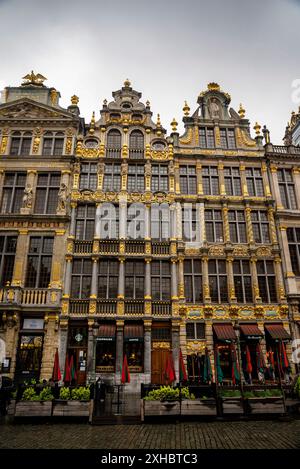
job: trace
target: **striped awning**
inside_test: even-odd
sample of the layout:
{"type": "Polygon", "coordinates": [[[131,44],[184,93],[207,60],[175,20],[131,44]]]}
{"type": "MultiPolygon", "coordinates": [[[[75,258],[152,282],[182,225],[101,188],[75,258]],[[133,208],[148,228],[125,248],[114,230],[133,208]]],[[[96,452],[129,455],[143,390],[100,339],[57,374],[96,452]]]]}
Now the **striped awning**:
{"type": "Polygon", "coordinates": [[[241,332],[245,337],[252,338],[258,338],[263,337],[263,333],[258,327],[257,323],[253,323],[251,324],[240,324],[240,328],[241,332]]]}
{"type": "Polygon", "coordinates": [[[114,340],[116,333],[116,325],[114,324],[104,323],[99,326],[98,333],[98,337],[107,338],[113,338],[114,340]]]}
{"type": "Polygon", "coordinates": [[[286,331],[282,324],[278,323],[274,323],[272,324],[265,324],[265,328],[270,335],[272,339],[277,340],[284,340],[291,339],[291,338],[290,334],[286,331]]]}
{"type": "Polygon", "coordinates": [[[218,340],[223,341],[230,341],[230,342],[236,339],[236,335],[234,330],[232,324],[228,323],[219,323],[217,324],[213,324],[213,329],[216,336],[218,340]]]}
{"type": "Polygon", "coordinates": [[[125,324],[124,329],[124,339],[137,339],[135,338],[143,339],[144,335],[143,325],[137,324],[125,324]]]}

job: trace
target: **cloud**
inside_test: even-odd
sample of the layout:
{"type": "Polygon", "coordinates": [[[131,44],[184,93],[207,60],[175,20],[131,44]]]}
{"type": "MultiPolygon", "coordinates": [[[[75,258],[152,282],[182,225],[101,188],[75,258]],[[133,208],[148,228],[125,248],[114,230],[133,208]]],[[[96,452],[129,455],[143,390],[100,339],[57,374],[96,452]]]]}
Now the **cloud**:
{"type": "Polygon", "coordinates": [[[272,140],[277,143],[281,142],[287,120],[294,105],[291,98],[293,80],[300,77],[298,45],[300,41],[300,16],[299,1],[269,0],[248,2],[244,0],[215,0],[157,1],[135,0],[107,2],[100,0],[75,0],[43,2],[39,0],[27,0],[25,9],[23,0],[0,1],[0,27],[1,81],[8,85],[18,85],[25,74],[32,69],[48,77],[48,86],[54,86],[61,91],[63,105],[68,106],[70,96],[75,93],[79,95],[81,112],[89,120],[93,110],[98,111],[104,98],[110,99],[112,90],[119,89],[125,78],[129,77],[134,88],[143,92],[143,100],[150,99],[154,113],[160,113],[164,126],[168,127],[174,115],[180,123],[183,103],[186,98],[192,110],[196,107],[197,96],[210,80],[219,82],[224,90],[231,94],[233,107],[237,108],[242,101],[253,126],[256,120],[270,128],[272,140]]]}

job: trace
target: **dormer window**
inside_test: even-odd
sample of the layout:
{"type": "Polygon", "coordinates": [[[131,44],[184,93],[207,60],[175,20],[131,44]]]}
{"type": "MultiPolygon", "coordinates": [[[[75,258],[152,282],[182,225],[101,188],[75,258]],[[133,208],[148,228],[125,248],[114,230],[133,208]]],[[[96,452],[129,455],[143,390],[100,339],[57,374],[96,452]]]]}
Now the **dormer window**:
{"type": "Polygon", "coordinates": [[[32,136],[32,132],[14,132],[11,139],[10,154],[10,155],[15,156],[24,155],[29,155],[31,151],[32,136]]]}
{"type": "Polygon", "coordinates": [[[164,151],[166,147],[165,143],[161,141],[156,141],[152,143],[152,149],[156,151],[164,151]]]}
{"type": "Polygon", "coordinates": [[[47,132],[44,134],[43,143],[43,155],[46,156],[58,156],[63,154],[64,144],[64,133],[60,132],[47,132]]]}
{"type": "Polygon", "coordinates": [[[121,115],[118,113],[111,113],[110,117],[112,121],[113,120],[119,121],[117,120],[121,119],[121,115]]]}
{"type": "Polygon", "coordinates": [[[132,107],[132,105],[130,103],[126,102],[122,104],[122,109],[130,110],[132,107]]]}
{"type": "Polygon", "coordinates": [[[97,141],[99,140],[93,139],[89,139],[85,141],[84,144],[86,148],[95,148],[97,147],[99,142],[97,141]]]}

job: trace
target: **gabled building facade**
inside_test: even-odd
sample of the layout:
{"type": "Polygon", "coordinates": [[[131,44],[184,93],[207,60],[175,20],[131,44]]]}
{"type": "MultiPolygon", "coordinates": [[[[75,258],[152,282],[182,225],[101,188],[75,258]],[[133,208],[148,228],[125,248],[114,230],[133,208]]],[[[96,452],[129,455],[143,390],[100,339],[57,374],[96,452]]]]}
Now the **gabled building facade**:
{"type": "Polygon", "coordinates": [[[141,93],[134,90],[127,79],[109,103],[105,99],[98,120],[94,113],[89,125],[79,115],[78,98],[74,95],[68,110],[59,107],[59,92],[43,85],[44,77],[31,73],[20,87],[4,89],[4,102],[0,105],[1,203],[0,226],[1,268],[1,338],[6,342],[7,373],[19,380],[29,377],[51,378],[55,350],[59,349],[61,369],[71,356],[76,365],[78,383],[92,382],[99,377],[109,384],[119,384],[123,359],[126,354],[131,375],[129,390],[139,390],[141,383],[164,383],[166,359],[172,353],[176,375],[179,380],[179,356],[182,352],[190,383],[203,381],[203,362],[205,350],[210,354],[213,370],[215,358],[219,357],[225,380],[232,381],[232,352],[237,353],[245,380],[258,379],[256,363],[257,346],[262,351],[267,365],[278,359],[278,344],[283,341],[290,358],[292,327],[282,268],[282,252],[276,226],[278,200],[267,157],[259,125],[255,124],[256,137],[252,138],[243,107],[236,111],[230,107],[231,97],[212,82],[199,96],[193,114],[186,102],[183,109],[184,135],[179,135],[175,119],[171,122],[172,132],[168,137],[158,115],[154,120],[149,102],[143,103],[141,93]],[[251,355],[254,366],[252,376],[246,375],[245,362],[247,349],[251,355]]]}

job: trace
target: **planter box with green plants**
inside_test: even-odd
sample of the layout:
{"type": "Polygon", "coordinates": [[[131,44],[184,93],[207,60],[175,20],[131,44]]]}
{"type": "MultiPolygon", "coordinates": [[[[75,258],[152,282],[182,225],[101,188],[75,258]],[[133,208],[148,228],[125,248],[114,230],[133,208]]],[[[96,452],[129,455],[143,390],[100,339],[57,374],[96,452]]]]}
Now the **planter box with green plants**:
{"type": "Polygon", "coordinates": [[[195,398],[192,393],[190,398],[184,398],[181,402],[181,415],[210,416],[216,416],[217,412],[216,399],[212,397],[202,396],[199,398],[195,398]]]}
{"type": "Polygon", "coordinates": [[[52,401],[54,398],[50,387],[44,387],[38,395],[34,387],[30,386],[25,389],[22,396],[22,399],[16,403],[15,410],[15,417],[46,417],[51,416],[52,412],[52,401]]]}
{"type": "Polygon", "coordinates": [[[219,394],[222,404],[222,413],[225,414],[243,414],[244,412],[243,400],[242,399],[241,392],[238,390],[222,390],[219,394]]]}
{"type": "Polygon", "coordinates": [[[80,387],[72,389],[68,387],[61,387],[60,390],[59,399],[54,401],[53,410],[53,416],[58,417],[66,416],[67,417],[88,417],[90,408],[90,389],[87,387],[80,387]]]}
{"type": "Polygon", "coordinates": [[[264,390],[244,391],[244,398],[247,404],[247,412],[251,414],[281,414],[285,413],[285,409],[284,404],[282,393],[280,389],[275,389],[271,390],[264,390]]]}

